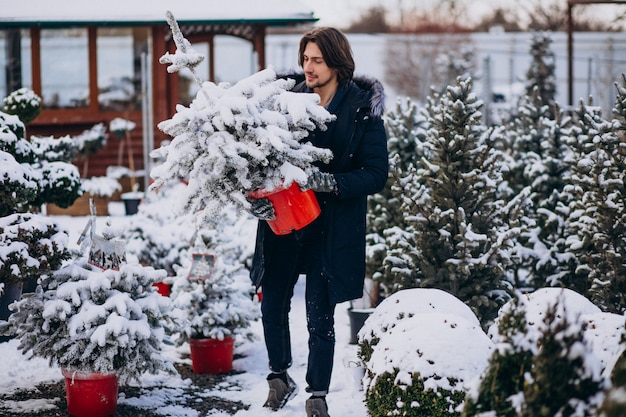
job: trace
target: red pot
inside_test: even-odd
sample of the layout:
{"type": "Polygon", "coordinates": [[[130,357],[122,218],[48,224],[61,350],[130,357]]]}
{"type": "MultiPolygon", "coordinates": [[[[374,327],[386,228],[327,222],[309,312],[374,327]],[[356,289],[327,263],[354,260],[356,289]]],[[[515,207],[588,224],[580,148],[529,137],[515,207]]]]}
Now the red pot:
{"type": "Polygon", "coordinates": [[[157,292],[160,294],[164,296],[169,296],[171,291],[172,284],[165,283],[161,282],[157,282],[152,284],[153,286],[157,288],[157,292]]]}
{"type": "Polygon", "coordinates": [[[189,339],[192,364],[192,369],[194,373],[205,374],[217,374],[231,371],[233,367],[234,338],[226,338],[222,340],[206,338],[202,339],[189,339]]]}
{"type": "Polygon", "coordinates": [[[118,381],[115,373],[106,374],[94,372],[81,372],[62,369],[62,373],[65,379],[66,397],[68,414],[74,417],[107,417],[116,415],[118,392],[118,381]]]}
{"type": "Polygon", "coordinates": [[[249,195],[254,198],[267,198],[272,204],[275,211],[276,220],[267,221],[271,229],[276,235],[284,235],[303,228],[309,224],[318,217],[321,211],[313,190],[302,191],[296,182],[293,182],[289,188],[279,188],[271,192],[261,191],[254,192],[249,195]]]}

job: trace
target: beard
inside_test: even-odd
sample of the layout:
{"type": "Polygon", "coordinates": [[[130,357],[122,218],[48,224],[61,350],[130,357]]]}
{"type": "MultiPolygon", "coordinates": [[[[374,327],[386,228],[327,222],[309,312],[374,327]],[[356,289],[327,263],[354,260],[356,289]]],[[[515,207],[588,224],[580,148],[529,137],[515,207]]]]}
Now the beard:
{"type": "Polygon", "coordinates": [[[305,78],[305,82],[307,87],[311,89],[320,88],[322,88],[329,84],[332,80],[331,76],[326,79],[321,79],[317,77],[313,79],[305,78]]]}

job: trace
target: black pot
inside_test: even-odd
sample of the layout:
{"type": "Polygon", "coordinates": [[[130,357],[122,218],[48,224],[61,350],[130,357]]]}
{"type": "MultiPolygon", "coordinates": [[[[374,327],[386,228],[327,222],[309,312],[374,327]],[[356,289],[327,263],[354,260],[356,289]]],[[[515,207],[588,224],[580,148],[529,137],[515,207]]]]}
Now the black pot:
{"type": "MultiPolygon", "coordinates": [[[[0,297],[0,321],[7,321],[12,312],[9,308],[10,304],[21,299],[22,291],[22,282],[15,283],[5,283],[4,289],[2,294],[0,297]]],[[[0,343],[5,342],[12,339],[14,336],[0,336],[0,343]]]]}
{"type": "Polygon", "coordinates": [[[135,199],[125,198],[123,200],[125,207],[125,213],[128,215],[132,215],[137,213],[138,212],[138,208],[141,201],[140,199],[135,199]]]}
{"type": "Polygon", "coordinates": [[[350,340],[349,344],[358,344],[358,333],[363,326],[368,317],[371,315],[374,310],[373,308],[367,309],[357,309],[349,308],[348,313],[350,321],[350,327],[351,333],[350,340]]]}

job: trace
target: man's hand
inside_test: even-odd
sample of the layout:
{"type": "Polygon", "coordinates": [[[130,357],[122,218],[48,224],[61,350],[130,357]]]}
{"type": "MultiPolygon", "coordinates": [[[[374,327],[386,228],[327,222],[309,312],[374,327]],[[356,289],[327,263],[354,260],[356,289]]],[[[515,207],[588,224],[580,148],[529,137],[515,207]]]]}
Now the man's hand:
{"type": "Polygon", "coordinates": [[[271,202],[266,198],[247,198],[248,202],[250,203],[250,207],[249,212],[254,216],[261,220],[276,220],[275,211],[271,202]]]}
{"type": "Polygon", "coordinates": [[[310,189],[317,192],[337,192],[337,183],[333,174],[329,173],[321,172],[317,171],[309,176],[306,184],[301,188],[304,190],[310,189]]]}

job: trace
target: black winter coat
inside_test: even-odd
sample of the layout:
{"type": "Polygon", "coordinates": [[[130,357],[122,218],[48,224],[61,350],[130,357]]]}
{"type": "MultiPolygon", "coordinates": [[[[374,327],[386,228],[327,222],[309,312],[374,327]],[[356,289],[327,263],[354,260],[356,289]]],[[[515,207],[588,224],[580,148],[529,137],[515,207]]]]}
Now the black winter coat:
{"type": "MultiPolygon", "coordinates": [[[[337,194],[317,193],[322,211],[324,243],[322,258],[322,272],[329,280],[330,302],[338,303],[362,297],[365,272],[365,243],[367,196],[383,189],[388,177],[388,159],[387,140],[382,118],[384,107],[384,94],[382,85],[375,79],[356,76],[352,81],[340,86],[328,108],[329,112],[336,115],[336,120],[329,123],[326,131],[316,130],[309,138],[314,145],[332,149],[334,157],[330,163],[319,165],[320,170],[333,173],[337,182],[338,190],[337,194]]],[[[251,274],[252,281],[258,287],[263,283],[265,262],[280,254],[272,253],[272,241],[277,238],[264,220],[259,222],[251,274]]],[[[311,91],[305,86],[303,73],[286,75],[297,81],[293,91],[306,93],[311,91]]]]}

